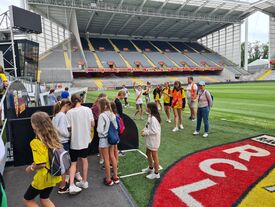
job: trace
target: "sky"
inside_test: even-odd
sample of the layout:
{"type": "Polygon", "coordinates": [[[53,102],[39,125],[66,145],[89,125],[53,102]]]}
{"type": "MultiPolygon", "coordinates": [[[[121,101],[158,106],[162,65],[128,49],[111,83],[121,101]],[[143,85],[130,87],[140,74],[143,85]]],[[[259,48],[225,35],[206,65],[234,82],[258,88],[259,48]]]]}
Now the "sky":
{"type": "MultiPolygon", "coordinates": [[[[248,41],[251,42],[259,41],[264,43],[268,42],[269,23],[269,19],[268,15],[264,14],[260,12],[256,12],[250,16],[248,22],[249,26],[248,31],[249,29],[248,41]]],[[[12,4],[18,6],[20,6],[20,0],[0,0],[1,1],[0,8],[0,13],[2,13],[8,10],[8,6],[12,4]]],[[[243,42],[245,37],[244,28],[245,30],[244,24],[242,24],[242,28],[241,32],[242,34],[241,41],[243,42]]]]}

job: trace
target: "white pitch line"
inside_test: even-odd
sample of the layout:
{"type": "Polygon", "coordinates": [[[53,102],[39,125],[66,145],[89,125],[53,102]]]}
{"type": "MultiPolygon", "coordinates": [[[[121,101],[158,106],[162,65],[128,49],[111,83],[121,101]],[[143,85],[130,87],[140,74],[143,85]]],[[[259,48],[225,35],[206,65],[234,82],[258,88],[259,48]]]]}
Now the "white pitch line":
{"type": "MultiPolygon", "coordinates": [[[[122,176],[119,177],[121,178],[125,178],[139,175],[146,174],[146,173],[141,171],[141,172],[134,173],[122,176]]],[[[147,155],[140,150],[138,149],[131,149],[129,150],[123,150],[123,152],[138,152],[142,155],[147,158],[147,155]]],[[[163,169],[161,165],[159,165],[159,170],[162,170],[163,169]]]]}

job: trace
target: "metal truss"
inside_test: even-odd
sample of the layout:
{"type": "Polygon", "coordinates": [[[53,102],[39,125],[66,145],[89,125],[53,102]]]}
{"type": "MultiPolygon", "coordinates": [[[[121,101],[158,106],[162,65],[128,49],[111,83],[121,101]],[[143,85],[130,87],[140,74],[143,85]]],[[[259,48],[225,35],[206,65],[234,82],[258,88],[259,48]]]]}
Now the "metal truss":
{"type": "MultiPolygon", "coordinates": [[[[91,7],[88,3],[82,2],[81,3],[76,0],[70,0],[72,1],[64,0],[55,1],[49,0],[30,0],[27,2],[31,5],[37,5],[53,7],[60,8],[66,8],[84,10],[89,11],[93,11],[109,13],[116,14],[123,14],[139,16],[152,17],[172,19],[201,21],[208,22],[232,23],[240,22],[237,18],[233,17],[213,16],[197,14],[189,13],[185,13],[183,14],[175,12],[174,14],[164,12],[156,10],[150,10],[144,7],[144,5],[148,0],[144,0],[138,11],[135,7],[126,6],[124,7],[117,7],[117,5],[108,3],[103,3],[99,4],[95,7],[91,7]]],[[[187,4],[183,4],[182,8],[187,4]]]]}

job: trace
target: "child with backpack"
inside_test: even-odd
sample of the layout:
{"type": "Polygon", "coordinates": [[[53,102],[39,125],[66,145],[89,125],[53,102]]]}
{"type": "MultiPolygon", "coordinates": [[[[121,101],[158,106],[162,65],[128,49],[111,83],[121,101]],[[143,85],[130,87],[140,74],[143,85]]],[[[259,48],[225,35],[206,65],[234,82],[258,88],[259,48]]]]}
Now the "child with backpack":
{"type": "Polygon", "coordinates": [[[91,138],[91,128],[94,127],[94,119],[93,114],[90,108],[81,105],[82,103],[82,98],[78,95],[74,94],[71,98],[71,103],[72,101],[73,108],[68,111],[66,115],[71,131],[70,153],[72,164],[71,162],[70,175],[70,182],[69,193],[74,194],[78,193],[83,189],[88,189],[88,158],[87,160],[88,152],[88,148],[91,138]],[[77,166],[77,162],[78,158],[81,158],[82,164],[82,168],[83,178],[80,182],[76,182],[74,185],[74,180],[76,173],[77,166]]]}
{"type": "MultiPolygon", "coordinates": [[[[68,129],[69,126],[67,121],[66,114],[71,108],[71,104],[70,100],[66,99],[62,99],[62,100],[56,103],[53,108],[53,112],[54,118],[53,116],[52,122],[58,133],[61,144],[62,142],[63,148],[67,151],[69,151],[70,147],[70,133],[68,129]]],[[[60,183],[58,193],[60,194],[64,194],[69,192],[69,187],[67,183],[69,182],[69,174],[65,174],[67,175],[62,176],[62,182],[60,183]]]]}
{"type": "Polygon", "coordinates": [[[33,163],[26,168],[26,172],[30,173],[35,171],[36,173],[31,184],[27,190],[24,196],[24,203],[26,207],[39,206],[34,199],[39,195],[41,204],[46,207],[50,206],[53,207],[55,206],[49,198],[50,194],[57,183],[61,182],[61,176],[53,176],[50,172],[50,164],[49,151],[56,149],[61,149],[62,147],[57,133],[48,114],[44,112],[35,112],[31,117],[31,124],[36,136],[31,142],[30,144],[33,156],[33,163]]]}
{"type": "Polygon", "coordinates": [[[148,158],[148,162],[149,166],[141,171],[144,171],[142,172],[149,173],[146,177],[149,179],[159,179],[160,177],[159,170],[159,166],[158,149],[160,145],[161,135],[161,125],[160,127],[161,120],[159,112],[156,103],[148,103],[147,106],[147,111],[149,115],[147,123],[145,127],[141,132],[141,136],[143,136],[145,140],[146,150],[146,154],[148,158]]]}
{"type": "Polygon", "coordinates": [[[110,102],[105,98],[103,98],[99,100],[99,104],[101,113],[99,116],[97,130],[99,138],[99,148],[101,148],[102,155],[103,155],[105,170],[106,177],[104,179],[104,184],[108,186],[112,186],[114,183],[117,184],[120,182],[119,178],[117,174],[117,159],[115,151],[116,146],[119,141],[118,139],[116,142],[112,142],[111,137],[112,139],[115,135],[117,139],[118,137],[118,131],[117,133],[118,126],[116,121],[116,117],[112,111],[110,102]],[[110,163],[110,159],[112,164],[113,170],[113,175],[111,178],[110,163]]]}

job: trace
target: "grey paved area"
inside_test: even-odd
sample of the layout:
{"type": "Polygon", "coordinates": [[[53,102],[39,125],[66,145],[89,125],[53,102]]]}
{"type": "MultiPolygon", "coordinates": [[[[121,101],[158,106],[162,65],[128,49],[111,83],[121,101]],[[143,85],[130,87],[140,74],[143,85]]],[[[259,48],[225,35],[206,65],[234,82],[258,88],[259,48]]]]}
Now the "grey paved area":
{"type": "MultiPolygon", "coordinates": [[[[57,188],[54,189],[51,195],[51,200],[55,203],[56,207],[110,207],[130,207],[135,206],[134,204],[125,190],[124,186],[122,184],[116,185],[109,187],[103,185],[104,170],[100,169],[100,167],[97,161],[99,159],[95,156],[91,156],[89,159],[89,187],[87,190],[83,190],[80,194],[72,196],[67,194],[65,195],[57,195],[57,188]]],[[[33,175],[25,173],[25,167],[5,167],[4,177],[6,186],[6,191],[8,199],[8,207],[19,207],[23,206],[22,201],[23,196],[27,188],[30,184],[32,180],[33,175]]]]}

